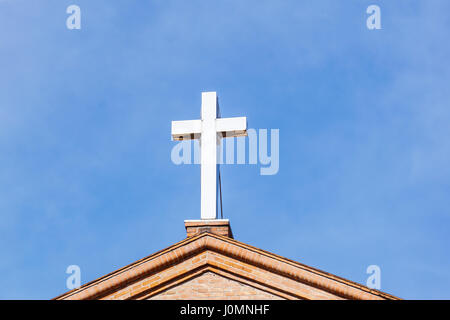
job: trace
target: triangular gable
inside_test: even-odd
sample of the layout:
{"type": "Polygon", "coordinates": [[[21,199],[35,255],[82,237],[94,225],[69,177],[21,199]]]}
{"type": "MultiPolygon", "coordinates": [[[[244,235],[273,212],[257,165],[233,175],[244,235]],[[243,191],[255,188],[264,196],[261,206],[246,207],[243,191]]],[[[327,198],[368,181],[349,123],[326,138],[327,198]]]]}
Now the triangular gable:
{"type": "Polygon", "coordinates": [[[223,273],[218,273],[211,270],[207,270],[186,280],[183,282],[169,287],[157,293],[147,296],[147,299],[156,300],[191,299],[192,300],[213,300],[217,299],[224,300],[282,300],[286,298],[282,297],[272,290],[268,290],[263,286],[258,286],[251,282],[246,281],[242,281],[242,279],[227,275],[223,273]]]}
{"type": "MultiPolygon", "coordinates": [[[[256,292],[259,298],[271,296],[275,298],[294,299],[399,299],[393,296],[299,263],[243,243],[225,236],[208,233],[203,233],[179,242],[165,249],[64,294],[54,299],[143,299],[160,298],[175,288],[180,288],[207,275],[216,275],[220,281],[230,281],[234,284],[239,283],[248,292],[256,292]]],[[[201,298],[200,294],[196,296],[181,294],[173,297],[180,299],[194,299],[201,298]]],[[[223,298],[233,297],[233,294],[226,295],[224,290],[223,298]]],[[[220,297],[220,292],[216,290],[216,297],[220,297]]]]}

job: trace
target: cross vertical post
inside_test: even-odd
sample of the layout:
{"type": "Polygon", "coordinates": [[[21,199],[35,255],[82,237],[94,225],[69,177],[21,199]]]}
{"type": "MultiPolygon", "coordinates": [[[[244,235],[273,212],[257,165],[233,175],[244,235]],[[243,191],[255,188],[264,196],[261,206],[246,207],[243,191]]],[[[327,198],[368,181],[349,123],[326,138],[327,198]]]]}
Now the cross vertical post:
{"type": "Polygon", "coordinates": [[[202,127],[200,140],[201,160],[201,219],[217,219],[218,197],[218,172],[219,168],[218,159],[218,154],[219,150],[218,145],[219,141],[218,140],[216,128],[216,119],[218,115],[218,106],[217,97],[215,92],[203,92],[202,95],[201,118],[202,122],[202,127]]]}

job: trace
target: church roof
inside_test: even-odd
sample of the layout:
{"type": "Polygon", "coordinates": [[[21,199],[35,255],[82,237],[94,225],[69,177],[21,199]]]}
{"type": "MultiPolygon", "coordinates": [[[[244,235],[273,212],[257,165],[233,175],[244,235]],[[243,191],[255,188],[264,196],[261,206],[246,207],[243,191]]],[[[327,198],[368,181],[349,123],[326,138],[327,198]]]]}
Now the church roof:
{"type": "Polygon", "coordinates": [[[88,299],[149,299],[161,297],[170,290],[206,275],[213,275],[230,283],[218,297],[207,290],[203,291],[198,289],[193,296],[192,290],[187,293],[183,291],[172,297],[180,299],[207,299],[213,297],[221,299],[228,296],[233,297],[233,291],[231,283],[238,283],[260,293],[257,297],[277,298],[286,299],[356,299],[397,300],[397,297],[365,286],[246,244],[225,235],[205,231],[187,238],[167,248],[146,257],[55,298],[83,300],[88,299]]]}

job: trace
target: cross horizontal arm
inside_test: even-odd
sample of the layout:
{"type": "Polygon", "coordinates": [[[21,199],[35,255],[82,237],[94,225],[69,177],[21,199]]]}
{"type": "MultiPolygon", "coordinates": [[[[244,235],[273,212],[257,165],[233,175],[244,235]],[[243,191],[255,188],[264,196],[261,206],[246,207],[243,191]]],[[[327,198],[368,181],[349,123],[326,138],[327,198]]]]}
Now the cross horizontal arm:
{"type": "Polygon", "coordinates": [[[216,119],[216,129],[217,133],[220,133],[224,137],[230,137],[247,136],[247,121],[246,117],[234,117],[232,118],[220,118],[216,119]]]}
{"type": "Polygon", "coordinates": [[[183,121],[172,121],[172,132],[171,130],[173,140],[184,140],[199,139],[201,134],[202,124],[201,120],[187,120],[183,121]]]}

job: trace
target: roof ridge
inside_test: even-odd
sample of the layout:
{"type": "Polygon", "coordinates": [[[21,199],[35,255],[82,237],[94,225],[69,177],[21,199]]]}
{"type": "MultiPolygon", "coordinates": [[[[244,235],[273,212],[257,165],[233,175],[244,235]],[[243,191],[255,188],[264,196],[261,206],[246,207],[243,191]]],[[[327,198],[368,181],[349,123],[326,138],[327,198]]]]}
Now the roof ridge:
{"type": "MultiPolygon", "coordinates": [[[[233,254],[232,252],[226,250],[226,245],[213,247],[208,238],[214,238],[217,240],[223,241],[229,244],[238,246],[254,253],[268,257],[283,262],[292,267],[301,269],[301,270],[315,274],[316,276],[323,277],[368,293],[388,299],[392,299],[399,300],[400,298],[381,291],[369,288],[363,285],[344,278],[321,270],[282,256],[273,253],[234,239],[225,236],[214,234],[209,232],[205,232],[194,236],[186,238],[174,244],[145,257],[89,282],[76,289],[71,290],[56,297],[53,299],[60,299],[71,296],[78,293],[89,289],[98,284],[109,280],[116,276],[153,260],[157,259],[167,253],[174,252],[179,248],[196,242],[200,239],[205,238],[204,242],[191,249],[191,252],[207,248],[233,254]]],[[[175,261],[180,258],[178,254],[183,255],[187,253],[183,251],[183,253],[176,253],[176,256],[171,258],[175,261]]],[[[131,277],[138,277],[141,273],[130,276],[131,277]]],[[[128,278],[121,281],[131,280],[128,278]]],[[[293,276],[288,273],[287,276],[293,276]]],[[[170,260],[166,258],[168,262],[170,260]]],[[[320,285],[318,282],[316,285],[320,285]]],[[[333,289],[327,289],[333,291],[333,289]]]]}

